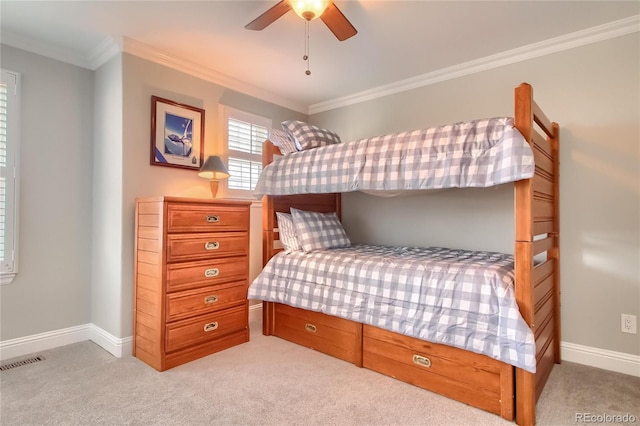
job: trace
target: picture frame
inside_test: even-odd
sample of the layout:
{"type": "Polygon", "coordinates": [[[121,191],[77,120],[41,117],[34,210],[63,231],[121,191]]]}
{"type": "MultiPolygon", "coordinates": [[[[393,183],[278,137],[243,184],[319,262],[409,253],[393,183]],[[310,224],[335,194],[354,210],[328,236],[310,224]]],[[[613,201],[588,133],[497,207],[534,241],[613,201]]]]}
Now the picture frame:
{"type": "Polygon", "coordinates": [[[187,169],[199,170],[204,161],[204,128],[205,110],[156,96],[151,96],[151,141],[150,164],[154,165],[187,169]]]}

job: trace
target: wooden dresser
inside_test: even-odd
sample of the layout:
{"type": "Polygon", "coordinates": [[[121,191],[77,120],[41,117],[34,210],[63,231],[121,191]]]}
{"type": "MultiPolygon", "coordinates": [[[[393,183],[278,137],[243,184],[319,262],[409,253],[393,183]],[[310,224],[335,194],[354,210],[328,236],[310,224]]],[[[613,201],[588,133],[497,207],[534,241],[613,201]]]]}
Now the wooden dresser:
{"type": "Polygon", "coordinates": [[[134,314],[133,355],[158,370],[162,371],[249,340],[247,291],[249,275],[249,244],[250,202],[169,197],[136,198],[135,225],[134,314]]]}

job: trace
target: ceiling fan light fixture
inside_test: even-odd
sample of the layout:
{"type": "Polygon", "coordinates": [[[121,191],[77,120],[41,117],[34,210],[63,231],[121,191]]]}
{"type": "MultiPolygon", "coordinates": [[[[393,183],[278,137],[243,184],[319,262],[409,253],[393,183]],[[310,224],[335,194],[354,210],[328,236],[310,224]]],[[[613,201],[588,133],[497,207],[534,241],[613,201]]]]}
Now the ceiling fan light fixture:
{"type": "Polygon", "coordinates": [[[309,21],[320,17],[333,1],[334,0],[290,0],[289,3],[297,15],[306,20],[309,21]]]}

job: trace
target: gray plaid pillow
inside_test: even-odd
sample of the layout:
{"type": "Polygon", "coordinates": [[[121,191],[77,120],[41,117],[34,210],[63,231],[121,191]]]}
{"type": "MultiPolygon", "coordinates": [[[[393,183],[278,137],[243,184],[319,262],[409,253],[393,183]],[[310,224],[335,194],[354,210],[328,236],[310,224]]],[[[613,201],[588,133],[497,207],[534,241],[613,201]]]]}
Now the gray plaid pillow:
{"type": "Polygon", "coordinates": [[[290,136],[289,134],[282,130],[274,129],[269,129],[269,134],[268,138],[274,145],[278,147],[283,155],[286,155],[294,152],[298,152],[295,142],[290,136]]]}
{"type": "Polygon", "coordinates": [[[291,208],[291,214],[297,237],[303,250],[308,253],[315,250],[342,247],[349,247],[351,243],[344,229],[335,212],[327,213],[312,212],[291,208]]]}
{"type": "Polygon", "coordinates": [[[293,223],[291,214],[284,213],[280,212],[276,212],[279,234],[280,241],[284,248],[285,253],[289,253],[302,250],[296,235],[295,228],[293,223]]]}
{"type": "Polygon", "coordinates": [[[330,144],[336,144],[341,142],[340,138],[335,132],[317,127],[301,121],[290,120],[282,122],[282,129],[289,134],[295,142],[298,150],[306,150],[330,144]]]}

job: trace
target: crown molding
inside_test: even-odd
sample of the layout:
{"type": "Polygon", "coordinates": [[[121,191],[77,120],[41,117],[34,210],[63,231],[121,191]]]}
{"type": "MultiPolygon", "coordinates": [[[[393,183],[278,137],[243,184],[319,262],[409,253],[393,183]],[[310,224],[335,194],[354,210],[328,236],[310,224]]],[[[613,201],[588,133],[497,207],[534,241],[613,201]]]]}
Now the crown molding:
{"type": "Polygon", "coordinates": [[[150,46],[132,39],[123,37],[122,51],[142,58],[217,84],[232,90],[252,96],[262,100],[306,114],[308,109],[307,105],[298,103],[268,91],[244,82],[217,71],[154,48],[150,46]]]}
{"type": "Polygon", "coordinates": [[[122,51],[122,41],[109,36],[104,38],[104,40],[88,52],[87,61],[90,65],[90,69],[95,71],[96,70],[122,51]]]}
{"type": "Polygon", "coordinates": [[[308,110],[308,106],[257,87],[216,71],[152,47],[132,39],[125,37],[118,39],[107,37],[86,55],[76,54],[68,50],[64,49],[10,32],[3,30],[0,42],[7,45],[94,71],[116,55],[125,52],[214,83],[235,91],[305,114],[308,110]]]}
{"type": "Polygon", "coordinates": [[[41,41],[3,29],[1,33],[0,43],[47,57],[84,68],[91,69],[86,56],[80,53],[74,52],[67,48],[63,48],[52,44],[41,41]]]}
{"type": "Polygon", "coordinates": [[[640,14],[631,17],[576,32],[544,41],[535,43],[500,53],[417,76],[331,100],[315,104],[309,106],[308,115],[314,114],[350,105],[375,99],[397,93],[488,70],[542,56],[606,40],[640,31],[640,14]]]}

